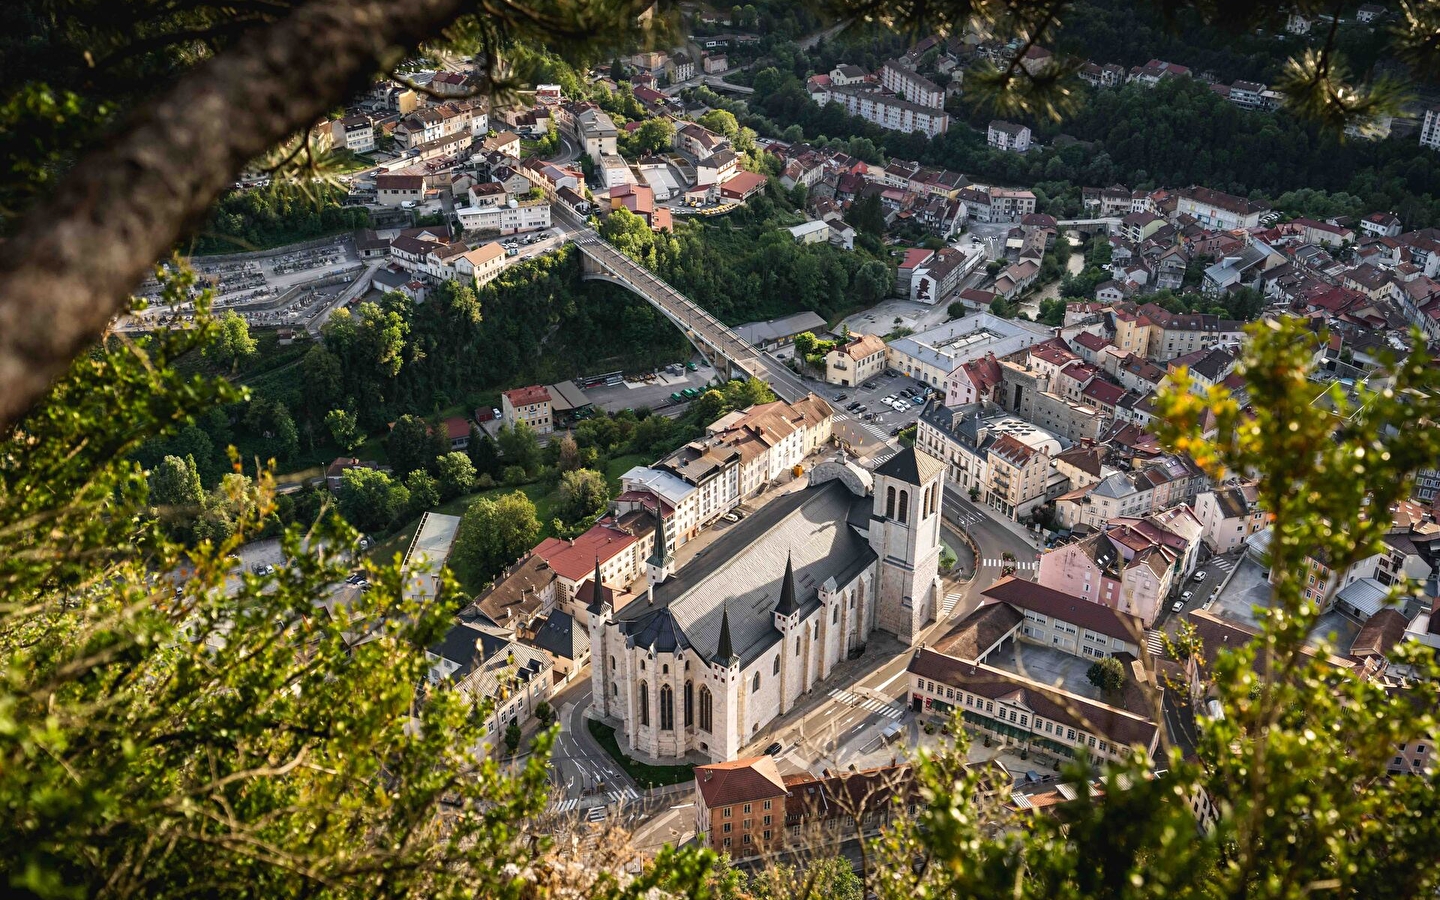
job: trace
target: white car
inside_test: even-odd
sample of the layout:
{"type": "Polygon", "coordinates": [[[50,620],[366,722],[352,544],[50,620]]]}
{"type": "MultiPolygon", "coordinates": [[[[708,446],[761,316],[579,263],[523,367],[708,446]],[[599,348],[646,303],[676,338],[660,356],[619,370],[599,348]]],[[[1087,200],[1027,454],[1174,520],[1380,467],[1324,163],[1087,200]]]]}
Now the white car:
{"type": "Polygon", "coordinates": [[[1178,601],[1173,604],[1172,608],[1172,612],[1178,613],[1182,611],[1185,605],[1183,601],[1178,601]]]}
{"type": "Polygon", "coordinates": [[[1208,573],[1204,570],[1202,570],[1197,572],[1194,576],[1193,580],[1198,583],[1203,582],[1206,578],[1208,573]]]}

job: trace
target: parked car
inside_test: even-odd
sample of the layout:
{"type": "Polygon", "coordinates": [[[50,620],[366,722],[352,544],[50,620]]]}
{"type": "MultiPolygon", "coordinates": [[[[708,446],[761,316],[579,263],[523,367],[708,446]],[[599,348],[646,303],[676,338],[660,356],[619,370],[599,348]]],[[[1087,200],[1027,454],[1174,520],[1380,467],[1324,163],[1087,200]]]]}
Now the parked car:
{"type": "Polygon", "coordinates": [[[848,394],[844,393],[840,393],[835,396],[835,402],[842,402],[848,399],[848,394]]]}
{"type": "Polygon", "coordinates": [[[735,523],[739,521],[738,517],[733,513],[725,513],[721,518],[725,521],[732,523],[735,523]]]}
{"type": "Polygon", "coordinates": [[[874,390],[877,385],[873,380],[867,382],[862,385],[863,389],[868,390],[874,390]]]}
{"type": "Polygon", "coordinates": [[[868,406],[862,404],[856,408],[855,412],[863,413],[868,411],[868,406]]]}
{"type": "Polygon", "coordinates": [[[1188,603],[1193,596],[1193,591],[1186,591],[1182,592],[1179,599],[1181,603],[1188,603]]]}
{"type": "Polygon", "coordinates": [[[781,742],[775,742],[765,748],[764,755],[774,756],[780,753],[783,748],[781,742]]]}
{"type": "Polygon", "coordinates": [[[898,436],[903,429],[902,426],[897,425],[890,430],[889,434],[893,437],[898,436]]]}
{"type": "Polygon", "coordinates": [[[854,401],[847,406],[845,410],[852,412],[857,410],[862,404],[858,401],[854,401]]]}
{"type": "Polygon", "coordinates": [[[1207,575],[1206,571],[1202,569],[1195,574],[1193,580],[1198,583],[1202,582],[1206,579],[1207,575]]]}
{"type": "Polygon", "coordinates": [[[926,402],[926,398],[922,396],[916,396],[911,399],[911,405],[916,406],[922,406],[926,402]]]}
{"type": "Polygon", "coordinates": [[[1172,612],[1178,613],[1182,611],[1185,605],[1183,601],[1176,601],[1172,606],[1172,612]]]}
{"type": "Polygon", "coordinates": [[[680,402],[684,399],[679,392],[672,392],[669,399],[673,402],[680,402]]]}

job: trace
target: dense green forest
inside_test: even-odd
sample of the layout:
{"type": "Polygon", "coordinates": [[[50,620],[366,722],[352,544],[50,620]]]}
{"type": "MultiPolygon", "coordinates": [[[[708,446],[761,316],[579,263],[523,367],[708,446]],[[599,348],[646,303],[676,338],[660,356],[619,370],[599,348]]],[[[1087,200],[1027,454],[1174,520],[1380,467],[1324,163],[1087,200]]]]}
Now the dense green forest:
{"type": "Polygon", "coordinates": [[[200,254],[220,254],[275,247],[369,226],[369,212],[363,207],[341,205],[346,192],[340,187],[316,184],[307,192],[260,189],[234,191],[221,198],[212,210],[209,219],[194,242],[192,252],[200,254]]]}
{"type": "MultiPolygon", "coordinates": [[[[1209,73],[1225,84],[1241,79],[1269,83],[1278,78],[1287,58],[1324,41],[1328,25],[1316,22],[1310,35],[1298,36],[1285,32],[1286,12],[1277,7],[1269,27],[1259,31],[1242,31],[1204,22],[1195,8],[1173,10],[1173,21],[1166,23],[1161,5],[1137,4],[1120,0],[1080,0],[1064,16],[1057,32],[1042,42],[1057,52],[1091,60],[1099,64],[1117,63],[1127,68],[1157,59],[1185,65],[1197,73],[1209,73]]],[[[1385,26],[1350,23],[1337,30],[1336,47],[1353,72],[1367,77],[1388,46],[1389,36],[1385,26]]],[[[1341,16],[1352,16],[1359,0],[1346,4],[1341,16]]]]}
{"type": "Polygon", "coordinates": [[[670,283],[727,324],[772,318],[808,308],[828,319],[879,302],[888,292],[894,280],[890,263],[859,248],[847,252],[829,244],[799,244],[781,227],[803,221],[766,196],[751,199],[746,207],[714,220],[679,222],[673,234],[655,234],[642,220],[622,210],[610,215],[602,227],[605,238],[667,279],[670,283]]]}

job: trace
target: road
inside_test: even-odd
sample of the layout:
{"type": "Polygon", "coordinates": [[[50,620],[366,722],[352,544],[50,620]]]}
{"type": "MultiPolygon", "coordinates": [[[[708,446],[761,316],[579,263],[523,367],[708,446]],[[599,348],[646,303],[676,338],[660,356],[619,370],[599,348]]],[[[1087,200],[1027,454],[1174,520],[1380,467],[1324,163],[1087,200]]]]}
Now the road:
{"type": "Polygon", "coordinates": [[[582,673],[581,677],[551,699],[551,706],[560,713],[561,730],[551,757],[551,778],[555,787],[550,798],[553,808],[562,813],[598,805],[614,805],[639,798],[639,794],[634,783],[589,734],[584,715],[591,701],[591,683],[588,673],[582,673]]]}

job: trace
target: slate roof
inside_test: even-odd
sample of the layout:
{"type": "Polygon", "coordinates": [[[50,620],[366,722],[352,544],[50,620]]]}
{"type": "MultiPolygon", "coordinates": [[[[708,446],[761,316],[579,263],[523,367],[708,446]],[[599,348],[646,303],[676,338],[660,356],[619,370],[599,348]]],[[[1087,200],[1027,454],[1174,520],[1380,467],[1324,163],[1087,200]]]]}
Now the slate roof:
{"type": "Polygon", "coordinates": [[[896,454],[875,469],[875,474],[888,476],[912,484],[923,484],[943,471],[945,463],[917,449],[912,446],[896,454]]]}
{"type": "Polygon", "coordinates": [[[729,530],[719,539],[698,554],[675,575],[655,587],[652,598],[644,594],[617,612],[615,620],[636,645],[662,650],[690,647],[705,659],[714,659],[719,645],[721,619],[727,605],[733,652],[747,663],[782,638],[774,626],[772,614],[779,600],[787,553],[793,560],[797,604],[803,613],[817,601],[818,589],[829,577],[843,585],[877,558],[870,546],[847,523],[853,505],[870,503],[870,499],[854,495],[837,479],[777,499],[729,530]]]}
{"type": "Polygon", "coordinates": [[[916,652],[908,667],[908,672],[991,699],[1003,698],[1010,702],[1018,702],[1044,718],[1124,744],[1138,744],[1148,747],[1155,736],[1158,726],[1152,721],[1114,707],[1043,685],[1001,669],[958,659],[929,649],[923,649],[916,652]]]}
{"type": "Polygon", "coordinates": [[[552,657],[575,660],[583,656],[588,648],[588,638],[584,629],[576,627],[572,616],[558,609],[551,612],[543,624],[536,632],[532,642],[537,647],[549,653],[552,657]]]}
{"type": "Polygon", "coordinates": [[[1004,602],[1067,622],[1104,635],[1143,645],[1145,628],[1141,619],[1094,602],[1034,583],[1007,576],[983,592],[986,602],[1004,602]]]}

